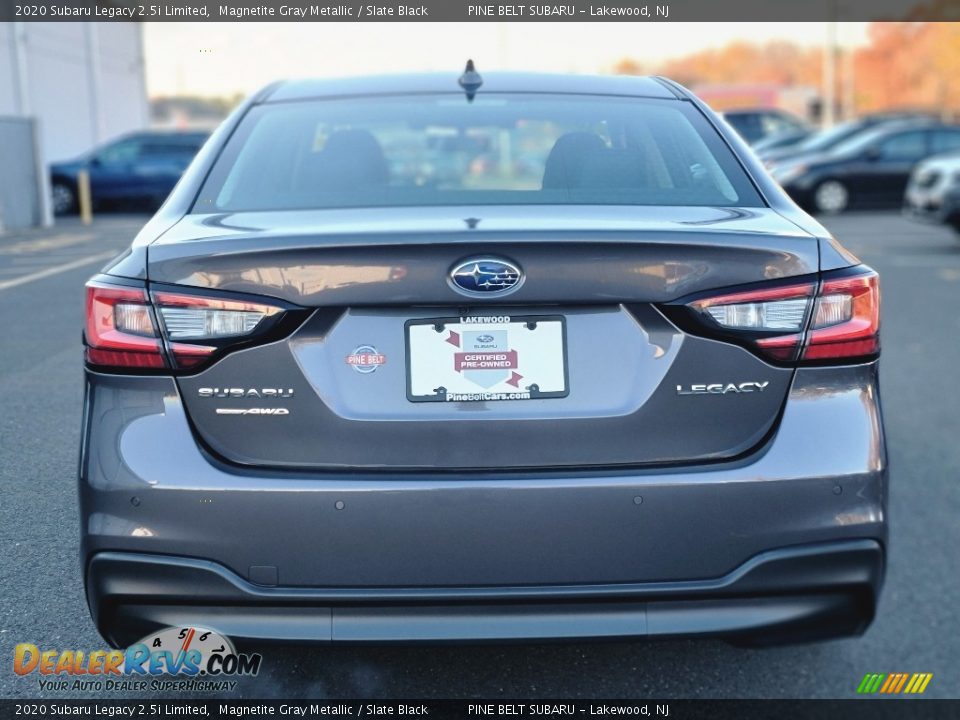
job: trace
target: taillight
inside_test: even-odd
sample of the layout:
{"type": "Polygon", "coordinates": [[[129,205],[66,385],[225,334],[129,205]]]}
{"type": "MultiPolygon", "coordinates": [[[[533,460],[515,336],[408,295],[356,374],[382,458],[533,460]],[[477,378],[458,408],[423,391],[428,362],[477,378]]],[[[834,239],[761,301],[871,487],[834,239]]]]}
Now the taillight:
{"type": "Polygon", "coordinates": [[[812,282],[760,290],[734,293],[693,301],[689,306],[717,327],[720,334],[731,331],[752,343],[759,352],[775,360],[788,361],[796,359],[803,337],[803,331],[808,317],[810,302],[815,293],[816,284],[812,282]]]}
{"type": "Polygon", "coordinates": [[[166,365],[162,349],[162,343],[154,323],[153,314],[144,289],[91,282],[86,285],[86,360],[91,366],[104,367],[142,369],[162,368],[166,365]]]}
{"type": "Polygon", "coordinates": [[[90,366],[99,369],[155,370],[164,368],[194,371],[223,352],[255,343],[268,341],[297,324],[308,313],[303,308],[260,302],[246,298],[229,298],[158,290],[148,293],[144,288],[114,284],[97,278],[87,284],[86,360],[90,366]]]}
{"type": "Polygon", "coordinates": [[[282,312],[282,308],[267,304],[159,291],[152,293],[153,302],[159,313],[175,366],[181,368],[191,368],[205,361],[219,349],[224,341],[235,342],[259,332],[282,312]]]}
{"type": "Polygon", "coordinates": [[[837,274],[827,274],[822,280],[749,290],[696,299],[684,305],[695,317],[701,333],[735,341],[748,346],[759,354],[778,362],[868,359],[879,354],[879,291],[877,274],[869,269],[860,267],[837,274]]]}
{"type": "Polygon", "coordinates": [[[872,270],[854,276],[832,279],[826,279],[822,282],[802,358],[813,361],[874,356],[879,353],[879,312],[880,298],[878,276],[872,270]]]}

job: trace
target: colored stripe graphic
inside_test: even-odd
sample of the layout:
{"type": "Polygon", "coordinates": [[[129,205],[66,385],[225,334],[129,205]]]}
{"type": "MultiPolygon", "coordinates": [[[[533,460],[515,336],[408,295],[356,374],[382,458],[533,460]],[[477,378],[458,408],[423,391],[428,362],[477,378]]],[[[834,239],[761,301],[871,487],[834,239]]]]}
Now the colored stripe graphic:
{"type": "Polygon", "coordinates": [[[923,693],[933,676],[931,673],[919,673],[912,676],[903,693],[918,694],[923,693]]]}
{"type": "Polygon", "coordinates": [[[894,673],[888,675],[886,680],[881,687],[880,692],[885,694],[891,692],[891,687],[896,685],[900,678],[899,674],[894,673]]]}
{"type": "Polygon", "coordinates": [[[933,673],[892,673],[888,674],[866,673],[857,687],[857,694],[923,694],[933,677],[933,673]]]}
{"type": "Polygon", "coordinates": [[[872,673],[867,673],[858,687],[857,692],[861,694],[870,694],[875,693],[881,681],[886,676],[872,673]]]}

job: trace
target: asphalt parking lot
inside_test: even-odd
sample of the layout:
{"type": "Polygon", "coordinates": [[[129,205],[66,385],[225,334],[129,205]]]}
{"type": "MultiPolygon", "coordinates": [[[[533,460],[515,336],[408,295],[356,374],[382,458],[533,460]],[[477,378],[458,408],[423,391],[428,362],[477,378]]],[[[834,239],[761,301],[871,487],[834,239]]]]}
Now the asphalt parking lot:
{"type": "MultiPolygon", "coordinates": [[[[590,698],[851,697],[866,672],[934,672],[926,697],[960,697],[960,638],[956,623],[960,578],[955,557],[960,541],[960,404],[956,369],[960,366],[960,242],[948,229],[911,223],[891,212],[828,217],[825,224],[852,250],[881,273],[883,300],[882,392],[892,470],[890,566],[877,620],[863,638],[764,650],[745,650],[712,641],[672,641],[550,645],[341,648],[265,648],[261,675],[241,682],[239,697],[391,698],[418,697],[590,698]]],[[[128,244],[144,218],[117,216],[98,220],[90,229],[67,221],[55,230],[0,237],[0,314],[4,324],[0,355],[0,542],[0,697],[38,697],[37,677],[18,678],[11,670],[14,644],[27,641],[48,648],[93,650],[104,646],[87,615],[78,563],[75,473],[82,394],[80,335],[83,315],[82,283],[110,256],[128,244]]],[[[131,697],[106,692],[103,697],[131,697]]]]}

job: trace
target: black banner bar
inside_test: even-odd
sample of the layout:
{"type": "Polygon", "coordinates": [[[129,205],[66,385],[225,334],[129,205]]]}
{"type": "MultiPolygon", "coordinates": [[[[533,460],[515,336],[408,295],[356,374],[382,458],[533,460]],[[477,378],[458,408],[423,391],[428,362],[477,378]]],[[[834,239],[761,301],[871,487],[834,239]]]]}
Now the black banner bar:
{"type": "Polygon", "coordinates": [[[960,0],[778,0],[557,0],[553,2],[507,2],[488,0],[35,0],[0,0],[0,21],[47,22],[79,21],[134,22],[185,22],[264,21],[289,22],[444,21],[497,22],[652,22],[675,21],[721,22],[930,20],[935,21],[960,20],[960,0]]]}
{"type": "Polygon", "coordinates": [[[588,718],[593,720],[624,717],[654,720],[752,720],[756,719],[801,720],[812,718],[819,720],[953,720],[960,716],[960,700],[891,699],[878,698],[870,700],[698,700],[502,700],[285,700],[146,699],[141,701],[95,701],[51,699],[0,700],[0,719],[13,718],[150,718],[167,717],[190,718],[240,718],[248,720],[267,717],[296,720],[328,720],[332,718],[545,718],[588,718]]]}

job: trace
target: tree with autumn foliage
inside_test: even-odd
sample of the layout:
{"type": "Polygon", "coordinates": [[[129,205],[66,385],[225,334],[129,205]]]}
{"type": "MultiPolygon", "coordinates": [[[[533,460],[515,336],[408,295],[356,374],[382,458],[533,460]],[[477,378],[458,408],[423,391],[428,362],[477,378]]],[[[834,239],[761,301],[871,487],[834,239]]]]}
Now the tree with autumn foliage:
{"type": "MultiPolygon", "coordinates": [[[[937,114],[946,119],[960,118],[960,23],[916,22],[874,22],[869,27],[867,44],[854,50],[853,58],[837,57],[835,97],[840,101],[849,92],[855,114],[898,109],[922,110],[937,114]]],[[[768,85],[786,88],[803,86],[822,88],[824,49],[817,47],[802,47],[788,41],[775,41],[759,44],[740,40],[720,48],[704,50],[646,68],[635,60],[623,59],[613,68],[617,73],[636,74],[650,71],[668,76],[687,86],[743,84],[768,85]]]]}
{"type": "Polygon", "coordinates": [[[787,41],[774,41],[763,44],[755,44],[741,41],[732,43],[722,48],[705,50],[679,59],[668,61],[659,67],[657,71],[686,85],[707,84],[739,83],[793,85],[806,85],[819,83],[819,50],[805,49],[787,41]]]}
{"type": "Polygon", "coordinates": [[[901,107],[930,110],[948,119],[960,115],[960,23],[897,22],[893,23],[872,23],[869,32],[869,45],[857,50],[855,57],[855,82],[857,107],[862,113],[901,107]]]}

